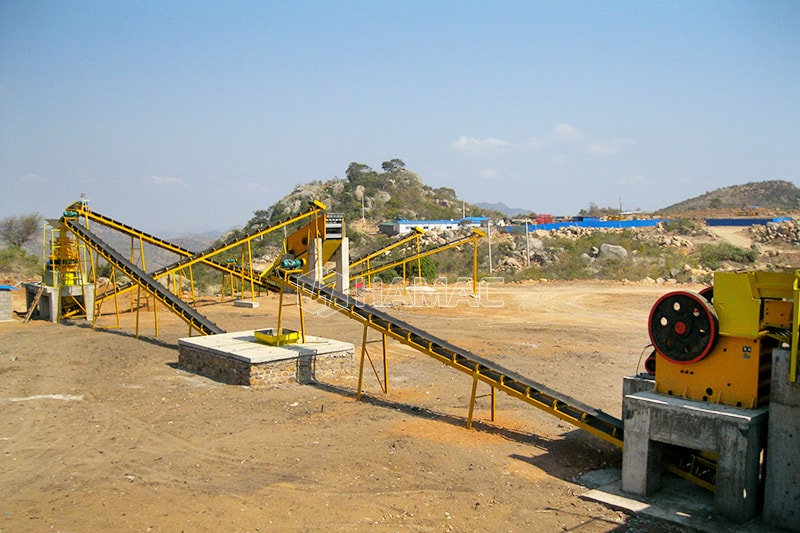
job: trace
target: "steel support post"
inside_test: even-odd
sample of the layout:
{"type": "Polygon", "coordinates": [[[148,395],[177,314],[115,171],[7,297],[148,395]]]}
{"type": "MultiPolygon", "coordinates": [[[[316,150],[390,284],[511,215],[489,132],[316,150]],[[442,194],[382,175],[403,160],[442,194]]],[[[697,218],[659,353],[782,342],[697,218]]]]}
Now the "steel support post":
{"type": "Polygon", "coordinates": [[[478,382],[478,375],[476,372],[473,376],[473,380],[469,410],[466,428],[471,429],[472,427],[472,422],[476,397],[477,388],[478,382]]]}

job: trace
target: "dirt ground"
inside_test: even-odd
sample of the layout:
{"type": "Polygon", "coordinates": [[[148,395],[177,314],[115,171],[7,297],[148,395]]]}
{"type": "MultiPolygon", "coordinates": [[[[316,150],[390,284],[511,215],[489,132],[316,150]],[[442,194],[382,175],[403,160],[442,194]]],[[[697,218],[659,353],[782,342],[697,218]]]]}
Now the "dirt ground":
{"type": "MultiPolygon", "coordinates": [[[[318,384],[269,389],[224,385],[178,367],[177,339],[188,335],[188,326],[162,308],[158,314],[159,338],[154,338],[153,313],[140,312],[140,339],[134,337],[136,313],[123,313],[120,329],[90,329],[83,320],[62,324],[17,319],[0,325],[0,531],[402,531],[679,531],[581,499],[575,476],[597,469],[621,466],[621,452],[609,444],[513,398],[499,393],[496,422],[490,422],[489,398],[478,399],[473,429],[465,428],[472,382],[468,377],[393,341],[389,342],[389,392],[385,395],[368,365],[363,399],[356,401],[357,375],[318,384]]],[[[642,353],[648,342],[647,317],[654,300],[674,287],[641,284],[581,283],[490,284],[480,300],[455,298],[449,307],[422,305],[401,295],[365,295],[400,318],[559,391],[619,417],[622,378],[640,370],[642,353]]],[[[236,307],[230,301],[204,300],[199,310],[229,332],[276,326],[277,297],[267,294],[256,309],[236,307]]],[[[312,302],[305,303],[307,332],[354,343],[358,354],[363,329],[353,322],[312,302]]],[[[298,326],[296,308],[287,307],[288,327],[298,326]]],[[[24,294],[14,292],[14,309],[24,311],[24,294]]],[[[114,314],[101,317],[97,325],[116,326],[114,314]]]]}

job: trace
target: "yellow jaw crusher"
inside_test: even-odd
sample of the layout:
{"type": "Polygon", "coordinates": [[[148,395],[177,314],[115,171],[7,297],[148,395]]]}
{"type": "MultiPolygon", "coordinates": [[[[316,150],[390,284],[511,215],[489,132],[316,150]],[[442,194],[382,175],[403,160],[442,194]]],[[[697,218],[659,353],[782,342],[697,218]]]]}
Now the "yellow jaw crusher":
{"type": "Polygon", "coordinates": [[[773,347],[791,345],[790,382],[797,380],[798,316],[798,284],[800,273],[754,272],[719,272],[714,275],[714,287],[700,292],[678,291],[665,294],[653,305],[649,318],[649,335],[655,350],[646,363],[647,370],[655,375],[656,391],[665,394],[753,409],[769,402],[771,359],[773,347]]]}

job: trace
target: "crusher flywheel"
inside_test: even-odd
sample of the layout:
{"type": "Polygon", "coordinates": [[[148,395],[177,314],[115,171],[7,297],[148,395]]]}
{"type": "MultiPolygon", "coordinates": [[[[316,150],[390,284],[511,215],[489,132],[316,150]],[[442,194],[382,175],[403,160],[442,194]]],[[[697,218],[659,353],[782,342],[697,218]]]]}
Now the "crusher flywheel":
{"type": "Polygon", "coordinates": [[[719,335],[719,324],[717,315],[713,307],[705,297],[691,291],[675,291],[662,296],[652,307],[648,322],[650,338],[655,350],[671,362],[683,365],[698,362],[707,356],[713,348],[719,335]]]}

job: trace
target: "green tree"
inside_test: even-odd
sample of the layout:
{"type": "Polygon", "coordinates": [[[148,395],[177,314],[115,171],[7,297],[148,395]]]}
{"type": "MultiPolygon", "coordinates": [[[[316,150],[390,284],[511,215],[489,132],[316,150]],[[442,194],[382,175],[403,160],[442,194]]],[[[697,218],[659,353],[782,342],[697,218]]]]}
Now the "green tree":
{"type": "Polygon", "coordinates": [[[722,268],[726,262],[744,264],[753,264],[757,259],[759,254],[757,250],[753,249],[743,249],[727,242],[723,242],[718,244],[704,243],[698,246],[699,262],[706,267],[715,270],[722,268]]]}
{"type": "Polygon", "coordinates": [[[23,276],[32,276],[41,272],[40,268],[39,257],[28,253],[21,248],[12,246],[4,249],[0,249],[0,272],[23,276]]]}
{"type": "Polygon", "coordinates": [[[395,158],[388,161],[382,162],[382,169],[386,172],[395,172],[405,170],[406,166],[404,162],[401,159],[395,158]]]}
{"type": "Polygon", "coordinates": [[[0,239],[13,246],[20,247],[33,238],[41,228],[42,218],[40,214],[36,213],[18,216],[10,216],[0,220],[0,239]]]}
{"type": "MultiPolygon", "coordinates": [[[[416,260],[408,261],[406,268],[407,276],[408,278],[419,277],[429,280],[435,279],[437,275],[437,270],[436,263],[429,257],[422,257],[419,261],[419,266],[416,260]]],[[[402,274],[402,265],[395,268],[398,276],[402,274]]]]}
{"type": "Polygon", "coordinates": [[[265,228],[272,224],[273,220],[274,213],[274,209],[271,208],[266,210],[258,210],[254,211],[254,216],[249,220],[247,224],[247,228],[252,229],[261,228],[265,228]]]}
{"type": "Polygon", "coordinates": [[[346,171],[347,179],[351,182],[356,182],[365,174],[374,172],[372,168],[367,165],[355,162],[351,162],[348,167],[346,171]]]}
{"type": "Polygon", "coordinates": [[[601,208],[595,202],[590,202],[589,210],[583,209],[579,210],[579,215],[593,217],[597,217],[611,215],[616,215],[621,211],[617,208],[609,207],[605,207],[601,208]]]}

